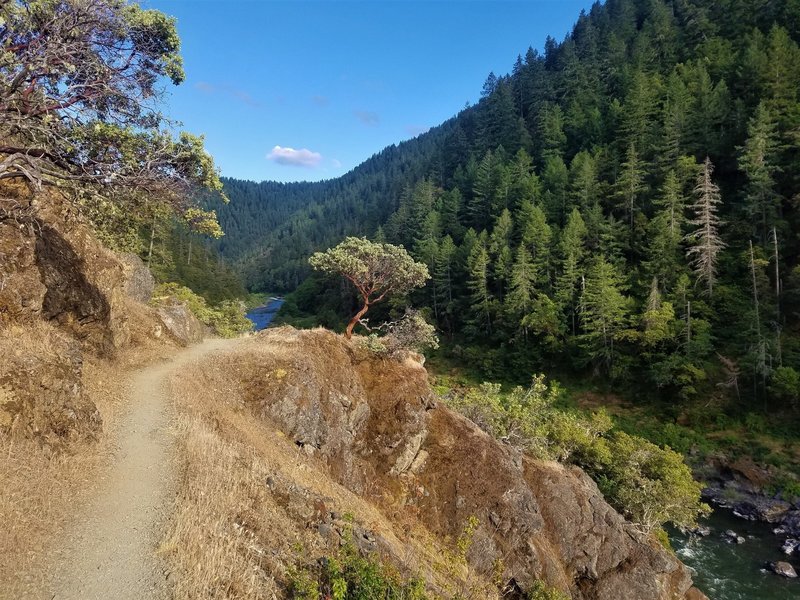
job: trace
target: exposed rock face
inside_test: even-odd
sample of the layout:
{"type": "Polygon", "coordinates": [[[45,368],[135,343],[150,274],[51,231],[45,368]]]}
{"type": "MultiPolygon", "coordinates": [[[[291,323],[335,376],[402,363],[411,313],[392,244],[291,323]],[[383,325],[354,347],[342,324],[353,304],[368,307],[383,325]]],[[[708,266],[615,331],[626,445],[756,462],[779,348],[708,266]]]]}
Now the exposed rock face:
{"type": "Polygon", "coordinates": [[[124,284],[123,288],[126,295],[130,298],[142,304],[147,304],[151,300],[155,286],[155,279],[146,265],[137,255],[130,253],[125,253],[119,256],[125,272],[124,284]]]}
{"type": "Polygon", "coordinates": [[[181,345],[185,346],[202,340],[206,332],[205,328],[192,313],[185,304],[175,301],[172,303],[158,308],[156,311],[164,327],[171,337],[181,345]]]}
{"type": "Polygon", "coordinates": [[[67,204],[57,192],[43,192],[36,197],[24,187],[4,184],[0,191],[0,320],[9,323],[28,323],[41,319],[53,322],[83,343],[86,348],[104,355],[112,355],[115,350],[127,342],[128,332],[122,306],[123,269],[116,257],[97,242],[86,227],[70,211],[67,204]]]}
{"type": "MultiPolygon", "coordinates": [[[[139,265],[125,270],[119,258],[100,244],[58,191],[47,189],[35,195],[24,185],[0,181],[0,432],[39,438],[47,447],[55,448],[72,439],[96,435],[102,425],[94,403],[84,393],[81,380],[84,351],[110,359],[132,338],[129,318],[131,301],[126,298],[123,287],[144,298],[148,282],[139,265]],[[124,286],[126,273],[135,273],[135,283],[124,286]]],[[[133,317],[138,330],[145,330],[147,336],[158,336],[151,309],[141,306],[133,317]]]]}
{"type": "Polygon", "coordinates": [[[688,570],[653,540],[644,538],[604,501],[595,483],[579,469],[532,459],[490,438],[472,423],[435,402],[423,367],[411,358],[401,361],[374,358],[327,331],[299,332],[286,327],[260,333],[248,351],[227,356],[226,373],[237,373],[245,402],[259,415],[276,423],[292,440],[322,457],[335,480],[372,501],[397,522],[416,520],[440,538],[457,539],[471,515],[480,519],[467,559],[478,572],[487,574],[502,563],[504,579],[524,589],[540,578],[582,600],[703,598],[693,587],[688,570]]]}

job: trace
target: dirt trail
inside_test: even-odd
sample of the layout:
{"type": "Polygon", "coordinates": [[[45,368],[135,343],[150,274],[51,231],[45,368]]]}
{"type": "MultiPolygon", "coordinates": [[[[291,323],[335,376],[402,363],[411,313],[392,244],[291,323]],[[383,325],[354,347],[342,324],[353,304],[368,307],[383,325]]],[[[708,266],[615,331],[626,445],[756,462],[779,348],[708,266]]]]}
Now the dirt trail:
{"type": "Polygon", "coordinates": [[[116,449],[113,460],[94,497],[78,515],[56,551],[47,580],[48,589],[46,598],[54,600],[135,600],[149,600],[167,598],[166,572],[156,552],[163,524],[169,516],[176,476],[171,437],[168,431],[172,408],[167,396],[165,383],[170,373],[210,352],[234,347],[236,340],[210,339],[177,353],[170,361],[149,366],[133,374],[130,385],[129,404],[113,434],[116,449]]]}

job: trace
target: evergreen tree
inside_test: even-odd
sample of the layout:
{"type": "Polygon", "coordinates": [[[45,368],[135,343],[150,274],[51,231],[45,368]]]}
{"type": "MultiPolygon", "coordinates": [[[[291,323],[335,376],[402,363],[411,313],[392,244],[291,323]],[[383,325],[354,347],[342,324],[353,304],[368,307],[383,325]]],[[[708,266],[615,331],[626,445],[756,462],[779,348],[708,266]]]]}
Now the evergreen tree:
{"type": "Polygon", "coordinates": [[[505,309],[515,323],[521,324],[523,318],[528,315],[531,310],[535,291],[536,272],[530,254],[524,244],[520,244],[516,252],[510,278],[509,291],[505,299],[505,309]]]}
{"type": "Polygon", "coordinates": [[[748,126],[748,136],[744,146],[739,149],[739,168],[747,175],[748,183],[746,192],[747,206],[747,214],[760,236],[762,243],[766,243],[768,233],[776,224],[780,209],[780,199],[777,194],[775,176],[780,169],[777,165],[778,142],[776,132],[776,127],[769,110],[764,103],[760,103],[748,126]],[[761,226],[756,228],[756,223],[761,226]]]}
{"type": "Polygon", "coordinates": [[[582,277],[582,262],[584,251],[583,245],[587,230],[580,212],[574,208],[561,235],[560,244],[560,250],[562,262],[561,272],[557,278],[555,294],[556,300],[561,309],[562,313],[566,319],[573,336],[576,334],[576,319],[577,313],[576,304],[580,281],[582,277]]]}
{"type": "Polygon", "coordinates": [[[616,185],[617,196],[625,211],[630,228],[633,229],[635,216],[639,208],[638,203],[640,195],[645,190],[644,177],[644,172],[635,146],[632,142],[628,148],[625,161],[621,166],[621,173],[616,185]]]}
{"type": "Polygon", "coordinates": [[[489,288],[489,271],[490,267],[489,256],[484,241],[480,240],[474,246],[468,258],[468,288],[470,292],[472,322],[478,332],[492,334],[492,313],[494,300],[489,288]]]}
{"type": "Polygon", "coordinates": [[[614,346],[615,340],[627,323],[628,313],[628,300],[620,291],[621,279],[614,266],[601,256],[593,262],[586,277],[585,285],[580,297],[580,314],[583,333],[579,338],[590,359],[611,374],[614,369],[614,364],[617,353],[614,346]]]}

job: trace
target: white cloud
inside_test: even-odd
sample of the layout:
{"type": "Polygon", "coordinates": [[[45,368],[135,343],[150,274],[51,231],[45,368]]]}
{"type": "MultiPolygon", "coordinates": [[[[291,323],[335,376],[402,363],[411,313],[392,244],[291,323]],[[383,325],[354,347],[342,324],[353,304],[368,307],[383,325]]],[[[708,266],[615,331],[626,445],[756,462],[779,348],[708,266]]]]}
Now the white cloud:
{"type": "Polygon", "coordinates": [[[283,165],[296,166],[308,168],[314,168],[318,166],[322,159],[322,154],[306,149],[301,149],[297,150],[289,147],[283,147],[276,145],[267,156],[266,158],[278,164],[283,165]]]}
{"type": "Polygon", "coordinates": [[[338,169],[342,167],[342,162],[337,159],[333,158],[335,159],[331,159],[331,163],[333,166],[333,167],[338,169]]]}

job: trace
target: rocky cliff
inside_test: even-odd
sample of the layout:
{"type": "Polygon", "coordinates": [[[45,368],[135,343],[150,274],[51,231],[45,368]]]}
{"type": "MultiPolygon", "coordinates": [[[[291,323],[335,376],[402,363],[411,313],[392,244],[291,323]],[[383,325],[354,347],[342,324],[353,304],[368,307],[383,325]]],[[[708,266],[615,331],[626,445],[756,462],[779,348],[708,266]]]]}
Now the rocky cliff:
{"type": "MultiPolygon", "coordinates": [[[[702,598],[692,586],[688,571],[670,552],[641,535],[605,502],[596,485],[580,469],[534,460],[486,435],[472,423],[436,402],[424,368],[412,353],[399,360],[378,357],[326,330],[302,331],[282,328],[261,333],[239,351],[221,356],[215,364],[202,367],[204,389],[223,389],[260,419],[278,427],[301,452],[323,462],[329,477],[377,506],[393,524],[419,524],[439,540],[456,540],[472,516],[480,521],[466,559],[474,572],[488,576],[499,568],[507,589],[526,590],[539,578],[579,599],[655,599],[702,598]]],[[[306,525],[328,531],[323,514],[309,510],[306,525]]]]}
{"type": "Polygon", "coordinates": [[[139,346],[160,338],[187,344],[180,336],[183,330],[202,331],[201,326],[184,307],[176,307],[165,320],[146,305],[152,291],[152,278],[140,259],[132,255],[120,256],[104,247],[76,211],[75,204],[53,189],[34,192],[23,184],[0,182],[0,434],[10,433],[40,440],[50,447],[60,446],[69,440],[96,436],[102,424],[99,413],[83,389],[82,372],[85,355],[113,360],[121,349],[139,346]]]}

